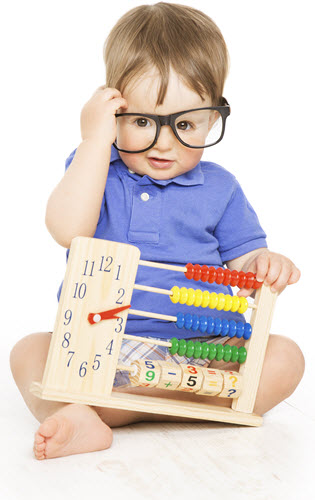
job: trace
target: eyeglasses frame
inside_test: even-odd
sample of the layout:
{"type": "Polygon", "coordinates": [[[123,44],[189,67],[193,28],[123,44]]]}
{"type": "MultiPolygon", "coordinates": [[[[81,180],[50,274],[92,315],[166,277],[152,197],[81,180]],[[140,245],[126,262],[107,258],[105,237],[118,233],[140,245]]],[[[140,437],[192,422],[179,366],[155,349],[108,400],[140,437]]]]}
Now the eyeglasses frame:
{"type": "Polygon", "coordinates": [[[210,147],[216,144],[221,141],[224,135],[225,129],[225,123],[227,118],[231,112],[230,106],[227,100],[223,96],[221,99],[223,105],[219,106],[195,108],[167,115],[161,115],[138,113],[116,113],[114,117],[125,116],[141,116],[149,118],[154,120],[156,124],[156,134],[154,139],[151,145],[144,149],[135,151],[131,151],[118,148],[114,140],[113,146],[119,151],[130,153],[141,153],[146,151],[152,148],[156,143],[160,134],[161,126],[165,125],[169,125],[177,139],[185,146],[191,148],[198,149],[202,149],[206,147],[210,147]],[[182,140],[177,133],[175,126],[175,120],[180,116],[188,112],[200,110],[204,110],[209,109],[219,111],[222,118],[222,129],[221,134],[218,140],[212,144],[205,146],[193,146],[189,145],[182,140]]]}

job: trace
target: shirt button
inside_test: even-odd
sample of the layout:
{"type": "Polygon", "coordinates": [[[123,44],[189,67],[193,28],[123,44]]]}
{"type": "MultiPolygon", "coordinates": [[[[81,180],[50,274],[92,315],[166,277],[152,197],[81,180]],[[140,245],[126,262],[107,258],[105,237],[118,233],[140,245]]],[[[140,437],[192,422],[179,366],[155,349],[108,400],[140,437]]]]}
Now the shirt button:
{"type": "Polygon", "coordinates": [[[148,201],[150,197],[148,193],[142,193],[141,196],[142,201],[148,201]]]}
{"type": "Polygon", "coordinates": [[[129,173],[134,174],[135,172],[129,168],[128,169],[129,173]]]}

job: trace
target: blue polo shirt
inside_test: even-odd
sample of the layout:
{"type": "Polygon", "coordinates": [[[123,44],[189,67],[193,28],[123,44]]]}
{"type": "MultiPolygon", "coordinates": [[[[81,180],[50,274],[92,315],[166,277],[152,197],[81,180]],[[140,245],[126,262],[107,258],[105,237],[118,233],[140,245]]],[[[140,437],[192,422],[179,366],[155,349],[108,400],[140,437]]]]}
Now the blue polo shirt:
{"type": "MultiPolygon", "coordinates": [[[[212,162],[200,161],[194,169],[169,180],[156,180],[146,175],[141,176],[128,169],[120,157],[119,153],[112,145],[109,171],[98,223],[93,237],[136,245],[141,251],[141,259],[183,266],[190,262],[194,264],[222,266],[228,261],[260,247],[267,247],[266,236],[252,207],[246,198],[236,178],[224,168],[212,162]]],[[[176,316],[180,312],[245,321],[241,314],[171,303],[169,296],[134,290],[131,302],[131,308],[176,316]]],[[[139,266],[135,283],[168,289],[176,286],[233,294],[231,287],[188,280],[183,273],[139,266]]],[[[189,330],[177,328],[173,322],[139,317],[129,314],[125,333],[143,336],[189,338],[194,335],[203,336],[201,332],[194,333],[189,330]]],[[[76,150],[66,159],[66,170],[70,165],[76,150]]],[[[58,301],[61,293],[61,285],[58,292],[58,301]]]]}

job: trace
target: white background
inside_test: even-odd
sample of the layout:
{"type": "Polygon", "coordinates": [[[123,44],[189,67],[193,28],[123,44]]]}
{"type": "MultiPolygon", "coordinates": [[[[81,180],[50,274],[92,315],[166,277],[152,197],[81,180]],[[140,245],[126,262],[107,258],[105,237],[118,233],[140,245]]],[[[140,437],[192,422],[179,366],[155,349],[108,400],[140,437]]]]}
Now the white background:
{"type": "MultiPolygon", "coordinates": [[[[105,83],[105,71],[102,56],[103,41],[121,15],[131,8],[144,3],[140,1],[70,0],[47,2],[30,0],[26,2],[13,0],[2,7],[0,26],[1,48],[1,197],[1,307],[2,329],[1,333],[2,381],[5,388],[10,376],[8,366],[9,351],[16,341],[31,332],[48,331],[53,328],[57,307],[56,293],[65,271],[65,250],[52,239],[44,224],[46,201],[63,174],[65,159],[80,142],[80,114],[82,107],[97,87],[105,83]]],[[[289,256],[303,272],[299,284],[288,287],[279,298],[271,331],[292,337],[300,346],[311,363],[314,332],[312,316],[314,308],[313,280],[314,228],[314,43],[313,2],[303,1],[196,0],[179,2],[202,10],[216,22],[225,37],[231,57],[231,66],[224,94],[231,106],[231,115],[228,119],[226,135],[221,143],[205,153],[204,158],[217,162],[235,174],[254,208],[267,235],[270,249],[289,256]]]]}

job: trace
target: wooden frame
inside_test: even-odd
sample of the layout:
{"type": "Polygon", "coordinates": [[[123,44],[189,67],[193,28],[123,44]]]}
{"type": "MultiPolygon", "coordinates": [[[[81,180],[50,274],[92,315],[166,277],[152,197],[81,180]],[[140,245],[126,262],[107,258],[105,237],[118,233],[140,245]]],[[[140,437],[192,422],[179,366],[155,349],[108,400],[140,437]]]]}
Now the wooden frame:
{"type": "Polygon", "coordinates": [[[255,426],[261,425],[263,418],[252,413],[254,406],[265,354],[273,312],[277,295],[264,285],[257,290],[251,319],[252,331],[251,337],[246,341],[247,357],[245,363],[240,366],[239,374],[242,378],[242,392],[233,402],[231,408],[211,404],[211,398],[208,403],[193,402],[112,391],[121,345],[123,338],[138,338],[124,334],[133,288],[145,289],[134,284],[139,263],[145,265],[151,264],[140,260],[140,250],[134,246],[93,238],[77,237],[72,240],[66,272],[59,303],[56,320],[42,382],[33,382],[30,389],[33,394],[43,399],[85,404],[96,406],[218,421],[255,426]],[[106,321],[101,320],[98,311],[109,310],[109,316],[106,321]],[[110,316],[112,308],[118,306],[122,310],[110,316]],[[92,324],[88,319],[91,315],[100,322],[92,324]]]}

